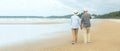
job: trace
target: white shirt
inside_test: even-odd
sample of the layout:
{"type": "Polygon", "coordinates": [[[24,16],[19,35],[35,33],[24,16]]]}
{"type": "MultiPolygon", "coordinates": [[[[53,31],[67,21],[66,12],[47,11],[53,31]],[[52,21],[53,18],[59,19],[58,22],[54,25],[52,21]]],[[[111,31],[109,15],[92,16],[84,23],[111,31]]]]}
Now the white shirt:
{"type": "Polygon", "coordinates": [[[73,15],[72,17],[71,15],[71,28],[76,29],[78,29],[80,26],[81,20],[77,15],[73,15]]]}

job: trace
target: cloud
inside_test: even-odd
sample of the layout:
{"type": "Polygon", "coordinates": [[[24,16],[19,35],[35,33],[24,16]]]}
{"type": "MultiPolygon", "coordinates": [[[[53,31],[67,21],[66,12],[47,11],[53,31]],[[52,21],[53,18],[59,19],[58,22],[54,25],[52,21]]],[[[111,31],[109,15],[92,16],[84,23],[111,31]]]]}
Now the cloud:
{"type": "Polygon", "coordinates": [[[40,16],[44,16],[59,15],[63,15],[70,14],[71,7],[67,6],[56,0],[51,0],[53,1],[49,0],[0,0],[0,12],[1,14],[0,15],[24,15],[22,16],[27,15],[31,15],[40,16]]]}
{"type": "Polygon", "coordinates": [[[120,6],[119,8],[120,4],[120,2],[119,4],[120,0],[72,0],[70,1],[66,0],[68,1],[62,0],[58,0],[64,4],[69,5],[67,6],[78,8],[82,13],[82,11],[84,8],[88,8],[91,13],[103,14],[106,13],[114,11],[120,10],[120,6]],[[71,3],[71,1],[72,1],[72,2],[71,3]]]}
{"type": "Polygon", "coordinates": [[[88,8],[90,13],[93,13],[102,14],[114,11],[120,10],[120,3],[119,3],[120,1],[118,0],[113,0],[115,1],[111,0],[0,0],[0,15],[9,15],[7,16],[12,15],[20,15],[25,16],[23,15],[28,15],[33,16],[31,15],[40,16],[44,16],[59,15],[64,15],[71,14],[74,9],[76,9],[80,11],[81,12],[82,12],[84,8],[88,8]]]}

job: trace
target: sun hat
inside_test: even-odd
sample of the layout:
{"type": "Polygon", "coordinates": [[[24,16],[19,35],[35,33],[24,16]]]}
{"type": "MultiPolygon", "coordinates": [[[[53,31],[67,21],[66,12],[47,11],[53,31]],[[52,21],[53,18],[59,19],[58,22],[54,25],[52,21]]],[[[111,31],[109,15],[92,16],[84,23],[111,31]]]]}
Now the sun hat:
{"type": "Polygon", "coordinates": [[[78,10],[74,10],[74,12],[73,10],[74,14],[78,14],[78,10]]]}

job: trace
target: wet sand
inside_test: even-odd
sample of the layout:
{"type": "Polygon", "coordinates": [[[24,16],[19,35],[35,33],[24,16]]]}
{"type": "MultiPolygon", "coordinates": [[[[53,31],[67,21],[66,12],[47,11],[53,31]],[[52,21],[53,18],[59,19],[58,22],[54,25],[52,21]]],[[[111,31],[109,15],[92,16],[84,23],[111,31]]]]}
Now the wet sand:
{"type": "Polygon", "coordinates": [[[53,34],[57,35],[59,36],[48,39],[40,40],[36,40],[33,42],[34,41],[30,42],[32,41],[25,42],[27,43],[17,45],[5,47],[0,47],[0,51],[120,51],[120,22],[117,22],[109,20],[104,20],[100,22],[95,25],[95,27],[92,27],[91,31],[91,35],[92,43],[85,44],[83,43],[83,39],[81,31],[79,31],[79,34],[78,43],[74,45],[71,44],[71,31],[67,30],[69,31],[59,32],[50,33],[53,34]]]}

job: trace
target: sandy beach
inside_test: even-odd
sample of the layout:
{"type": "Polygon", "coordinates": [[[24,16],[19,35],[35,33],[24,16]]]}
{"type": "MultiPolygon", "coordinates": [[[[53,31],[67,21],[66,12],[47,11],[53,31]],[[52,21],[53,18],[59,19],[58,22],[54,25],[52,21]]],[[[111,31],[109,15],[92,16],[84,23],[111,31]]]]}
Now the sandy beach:
{"type": "Polygon", "coordinates": [[[120,51],[120,22],[118,22],[110,20],[102,20],[104,21],[100,21],[100,22],[93,25],[95,26],[91,28],[91,35],[92,43],[85,44],[83,43],[83,39],[81,31],[79,31],[79,34],[78,43],[74,45],[71,44],[71,32],[70,30],[66,31],[62,31],[50,33],[51,34],[55,34],[56,36],[55,38],[55,36],[51,38],[42,40],[40,40],[28,41],[22,44],[11,46],[4,47],[0,47],[0,51],[120,51]]]}

